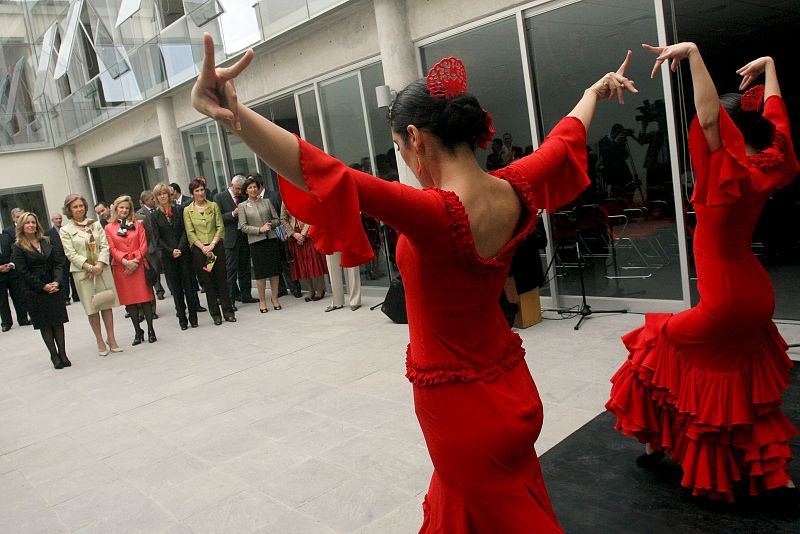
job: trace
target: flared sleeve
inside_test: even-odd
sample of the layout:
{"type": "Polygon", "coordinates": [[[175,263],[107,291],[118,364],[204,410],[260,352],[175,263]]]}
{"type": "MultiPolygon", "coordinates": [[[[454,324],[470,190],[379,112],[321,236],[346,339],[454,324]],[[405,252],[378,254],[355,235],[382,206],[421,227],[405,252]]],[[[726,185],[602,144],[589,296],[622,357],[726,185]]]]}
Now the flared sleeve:
{"type": "Polygon", "coordinates": [[[696,116],[690,127],[688,144],[696,179],[691,203],[710,207],[729,204],[746,195],[767,193],[786,185],[798,174],[798,166],[792,146],[787,113],[782,99],[778,96],[770,96],[765,103],[764,116],[776,125],[772,146],[753,156],[747,156],[744,138],[725,109],[720,104],[719,123],[720,147],[712,152],[709,148],[705,135],[696,116]]]}
{"type": "Polygon", "coordinates": [[[587,172],[588,164],[585,126],[579,119],[569,116],[564,118],[556,125],[536,151],[526,157],[516,160],[506,167],[491,173],[496,176],[504,176],[526,184],[535,207],[553,211],[575,199],[590,183],[587,172]]]}
{"type": "Polygon", "coordinates": [[[338,251],[342,253],[341,267],[352,267],[365,263],[373,258],[374,254],[361,222],[361,210],[393,227],[401,233],[412,235],[429,230],[434,218],[444,218],[446,214],[444,204],[433,190],[421,190],[396,182],[389,182],[351,168],[298,137],[300,160],[303,176],[309,191],[305,192],[279,176],[280,194],[290,214],[312,226],[309,233],[318,251],[324,254],[331,254],[338,251]]]}

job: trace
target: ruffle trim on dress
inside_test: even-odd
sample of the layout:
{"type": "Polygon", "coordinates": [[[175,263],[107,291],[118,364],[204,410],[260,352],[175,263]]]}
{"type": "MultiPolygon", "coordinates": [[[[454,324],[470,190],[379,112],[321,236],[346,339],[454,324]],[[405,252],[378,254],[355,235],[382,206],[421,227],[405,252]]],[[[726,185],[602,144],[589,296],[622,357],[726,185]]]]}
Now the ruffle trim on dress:
{"type": "Polygon", "coordinates": [[[305,192],[280,176],[279,185],[283,201],[292,215],[306,223],[313,225],[308,234],[313,238],[315,247],[320,253],[328,255],[338,251],[342,252],[341,267],[353,267],[370,261],[374,254],[362,225],[358,195],[354,179],[349,173],[357,172],[298,137],[300,163],[304,179],[310,191],[305,192]]]}
{"type": "Polygon", "coordinates": [[[534,224],[538,219],[534,211],[524,228],[519,232],[492,258],[481,257],[477,250],[466,210],[458,197],[454,192],[433,188],[442,198],[449,215],[449,228],[456,254],[461,260],[460,264],[461,268],[472,274],[482,277],[492,276],[499,269],[507,267],[517,246],[534,229],[534,224]]]}
{"type": "Polygon", "coordinates": [[[493,382],[497,380],[503,372],[507,372],[515,368],[517,364],[524,359],[525,352],[522,346],[522,340],[516,333],[512,333],[506,346],[493,358],[487,361],[485,365],[479,368],[460,362],[440,362],[428,364],[423,364],[414,360],[411,354],[411,344],[407,347],[406,364],[406,376],[413,385],[420,386],[430,386],[445,383],[459,383],[476,381],[493,382]]]}
{"type": "Polygon", "coordinates": [[[792,363],[786,353],[787,346],[771,322],[756,351],[745,365],[727,372],[715,372],[699,369],[688,363],[678,347],[672,345],[665,339],[664,328],[671,314],[648,314],[645,325],[622,338],[631,355],[612,379],[611,396],[605,407],[617,416],[616,430],[665,451],[684,469],[682,484],[695,494],[733,502],[733,483],[748,478],[750,495],[785,485],[787,478],[785,467],[792,457],[788,442],[798,432],[780,409],[782,392],[788,385],[792,363]]]}
{"type": "MultiPolygon", "coordinates": [[[[716,150],[711,152],[704,134],[697,118],[693,120],[689,133],[689,145],[693,166],[697,175],[691,202],[709,207],[730,204],[749,194],[767,194],[791,183],[798,171],[791,144],[784,134],[776,130],[772,139],[771,146],[757,154],[747,156],[744,137],[724,108],[720,104],[719,131],[721,146],[716,150]]],[[[773,99],[779,97],[769,97],[769,106],[778,105],[773,99]]],[[[779,104],[785,116],[785,109],[781,100],[779,104]]]]}

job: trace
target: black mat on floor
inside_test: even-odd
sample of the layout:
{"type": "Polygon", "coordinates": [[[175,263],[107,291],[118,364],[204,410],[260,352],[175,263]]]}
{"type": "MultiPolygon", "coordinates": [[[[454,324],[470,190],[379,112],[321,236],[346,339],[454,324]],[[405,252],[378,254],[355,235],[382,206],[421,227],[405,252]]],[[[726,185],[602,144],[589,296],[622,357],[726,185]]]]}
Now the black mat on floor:
{"type": "MultiPolygon", "coordinates": [[[[606,412],[592,420],[542,456],[541,461],[547,487],[560,523],[569,534],[598,533],[654,534],[669,533],[691,534],[742,533],[800,533],[800,515],[782,515],[767,510],[762,502],[745,501],[731,506],[693,498],[688,491],[680,486],[681,471],[676,464],[666,461],[660,472],[649,472],[636,467],[635,460],[644,450],[638,442],[615,431],[613,414],[606,412]]],[[[795,425],[800,427],[800,364],[792,370],[792,382],[784,396],[784,412],[795,425]]],[[[800,481],[800,439],[795,438],[791,443],[794,459],[789,467],[795,482],[800,481]]]]}

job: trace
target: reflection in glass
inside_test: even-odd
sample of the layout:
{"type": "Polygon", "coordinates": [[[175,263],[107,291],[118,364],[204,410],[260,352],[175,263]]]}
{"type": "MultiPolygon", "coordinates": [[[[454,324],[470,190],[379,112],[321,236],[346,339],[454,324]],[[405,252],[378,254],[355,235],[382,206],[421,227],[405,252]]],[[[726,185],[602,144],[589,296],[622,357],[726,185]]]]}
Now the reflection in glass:
{"type": "Polygon", "coordinates": [[[252,0],[220,0],[225,12],[219,17],[219,21],[224,49],[227,54],[233,54],[260,40],[261,34],[253,5],[256,3],[252,0]]]}
{"type": "MultiPolygon", "coordinates": [[[[680,268],[663,91],[661,80],[650,80],[650,63],[633,62],[626,75],[635,80],[640,93],[626,96],[624,106],[600,105],[587,135],[590,185],[577,201],[550,214],[559,286],[563,294],[580,295],[579,270],[583,270],[587,295],[655,299],[682,299],[680,268]]],[[[535,84],[543,136],[572,108],[582,92],[602,74],[622,61],[626,49],[638,49],[642,42],[657,42],[656,20],[653,5],[631,0],[598,0],[592,3],[582,2],[557,9],[526,19],[526,27],[531,59],[536,75],[535,84]]]]}
{"type": "Polygon", "coordinates": [[[370,128],[370,134],[376,166],[375,174],[380,177],[391,181],[399,180],[396,163],[394,146],[388,121],[386,108],[378,108],[375,87],[384,85],[384,80],[382,64],[379,62],[361,69],[362,83],[367,112],[367,117],[370,128]]]}
{"type": "Polygon", "coordinates": [[[305,140],[321,149],[324,147],[322,131],[320,124],[316,98],[314,89],[298,95],[303,126],[305,140]]]}
{"type": "Polygon", "coordinates": [[[239,174],[246,176],[250,174],[258,172],[255,154],[239,137],[223,130],[223,134],[226,144],[230,172],[232,176],[239,174]]]}
{"type": "Polygon", "coordinates": [[[261,25],[262,31],[265,39],[278,34],[287,29],[309,18],[308,8],[306,0],[261,0],[255,5],[261,25]]]}
{"type": "Polygon", "coordinates": [[[216,123],[208,123],[186,130],[182,132],[184,151],[189,171],[189,179],[199,176],[205,176],[209,189],[214,192],[222,190],[227,186],[216,123]]]}
{"type": "Polygon", "coordinates": [[[5,228],[11,224],[10,210],[19,207],[27,211],[35,212],[41,221],[49,221],[49,216],[41,185],[31,185],[4,189],[0,189],[0,219],[2,222],[2,227],[5,228]]]}
{"type": "Polygon", "coordinates": [[[188,13],[192,21],[196,26],[201,27],[224,13],[224,9],[218,0],[183,0],[185,8],[185,12],[188,13]]]}

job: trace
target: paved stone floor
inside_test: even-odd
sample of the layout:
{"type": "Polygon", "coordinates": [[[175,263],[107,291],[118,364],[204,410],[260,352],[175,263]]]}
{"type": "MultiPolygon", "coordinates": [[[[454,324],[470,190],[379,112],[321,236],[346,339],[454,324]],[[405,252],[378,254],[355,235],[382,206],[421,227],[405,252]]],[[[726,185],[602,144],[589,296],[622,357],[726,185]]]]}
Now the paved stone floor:
{"type": "MultiPolygon", "coordinates": [[[[116,330],[126,352],[98,357],[81,305],[71,305],[67,336],[72,368],[57,371],[51,367],[37,332],[17,326],[0,337],[0,532],[31,532],[262,533],[416,533],[422,520],[421,503],[432,469],[411,405],[411,387],[403,376],[407,327],[393,324],[379,312],[367,309],[381,298],[367,295],[363,309],[322,313],[327,302],[308,303],[285,297],[283,311],[259,314],[256,305],[241,305],[237,323],[214,327],[205,313],[197,330],[179,331],[169,299],[159,303],[158,343],[131,347],[132,327],[118,309],[116,330]]],[[[625,356],[618,336],[642,322],[639,315],[592,317],[578,333],[572,330],[575,321],[547,321],[521,332],[528,352],[527,359],[545,405],[545,423],[537,448],[541,454],[602,411],[609,388],[608,379],[625,356]]],[[[781,326],[788,340],[800,341],[800,326],[781,326]]]]}

